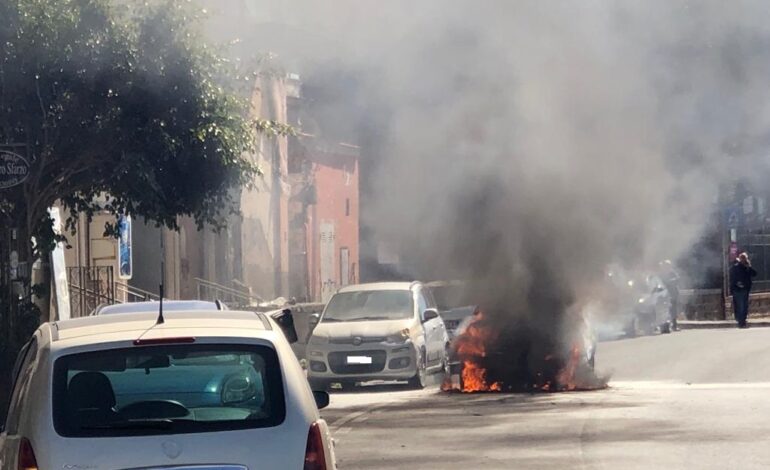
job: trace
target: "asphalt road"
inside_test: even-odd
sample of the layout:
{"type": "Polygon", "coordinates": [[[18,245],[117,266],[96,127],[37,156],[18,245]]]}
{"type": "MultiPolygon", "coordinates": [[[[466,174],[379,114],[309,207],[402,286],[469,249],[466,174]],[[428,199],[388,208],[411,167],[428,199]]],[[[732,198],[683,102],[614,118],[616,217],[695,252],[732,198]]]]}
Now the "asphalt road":
{"type": "Polygon", "coordinates": [[[332,394],[332,405],[323,412],[335,436],[338,465],[342,469],[530,469],[647,469],[651,468],[746,469],[770,467],[770,446],[766,445],[770,430],[770,328],[742,330],[701,330],[601,343],[597,355],[597,369],[612,374],[611,387],[603,391],[528,395],[483,394],[479,395],[442,394],[435,388],[413,392],[402,387],[366,387],[358,392],[332,394]]]}

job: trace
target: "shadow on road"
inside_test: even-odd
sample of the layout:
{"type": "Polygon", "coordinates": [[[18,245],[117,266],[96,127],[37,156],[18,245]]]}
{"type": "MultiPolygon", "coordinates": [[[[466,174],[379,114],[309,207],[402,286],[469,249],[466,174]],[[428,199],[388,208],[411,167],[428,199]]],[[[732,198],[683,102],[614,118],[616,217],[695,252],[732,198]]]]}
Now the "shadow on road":
{"type": "Polygon", "coordinates": [[[513,462],[517,468],[574,468],[576,451],[582,460],[583,448],[594,441],[620,448],[628,443],[651,442],[669,443],[680,440],[705,442],[722,440],[723,436],[698,430],[684,428],[671,417],[646,413],[643,409],[652,403],[654,397],[627,397],[608,390],[604,391],[547,394],[449,394],[438,392],[421,396],[407,402],[381,405],[340,439],[340,468],[511,468],[513,462]]]}

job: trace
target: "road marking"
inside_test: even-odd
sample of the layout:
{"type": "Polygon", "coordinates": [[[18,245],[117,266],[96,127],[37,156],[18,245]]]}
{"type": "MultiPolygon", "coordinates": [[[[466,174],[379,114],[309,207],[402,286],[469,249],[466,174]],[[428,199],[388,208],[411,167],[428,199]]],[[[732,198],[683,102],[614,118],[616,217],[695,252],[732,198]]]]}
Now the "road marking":
{"type": "Polygon", "coordinates": [[[687,383],[675,382],[653,381],[614,381],[609,384],[611,389],[616,389],[620,390],[627,389],[643,389],[647,390],[654,389],[666,390],[681,389],[715,390],[718,389],[770,389],[770,382],[749,382],[727,383],[687,383]]]}

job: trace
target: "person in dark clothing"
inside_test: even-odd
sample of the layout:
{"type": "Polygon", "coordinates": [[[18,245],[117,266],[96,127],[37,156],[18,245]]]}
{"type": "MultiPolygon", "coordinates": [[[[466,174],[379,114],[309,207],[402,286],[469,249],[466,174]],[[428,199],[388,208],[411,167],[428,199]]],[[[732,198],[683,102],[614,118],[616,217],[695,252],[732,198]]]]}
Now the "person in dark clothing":
{"type": "Polygon", "coordinates": [[[669,294],[670,300],[670,308],[669,313],[672,330],[676,331],[678,328],[677,319],[679,311],[679,288],[680,278],[671,261],[666,260],[660,263],[661,267],[661,279],[669,294]]]}
{"type": "Polygon", "coordinates": [[[752,285],[752,278],[757,275],[757,271],[752,267],[747,253],[740,254],[733,265],[730,270],[730,289],[733,301],[734,316],[739,328],[748,328],[747,318],[749,311],[749,296],[752,285]]]}

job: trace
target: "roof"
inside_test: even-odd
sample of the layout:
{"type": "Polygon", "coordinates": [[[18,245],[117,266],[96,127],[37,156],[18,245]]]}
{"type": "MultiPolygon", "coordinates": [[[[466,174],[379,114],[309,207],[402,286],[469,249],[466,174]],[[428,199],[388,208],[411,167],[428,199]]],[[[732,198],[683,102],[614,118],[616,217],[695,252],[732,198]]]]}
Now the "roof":
{"type": "Polygon", "coordinates": [[[158,314],[154,312],[139,312],[116,315],[92,316],[56,322],[51,325],[53,340],[56,343],[73,341],[84,344],[99,342],[127,341],[145,337],[150,333],[153,338],[173,337],[179,335],[179,330],[185,330],[184,336],[195,332],[195,336],[263,336],[273,328],[264,314],[244,311],[195,310],[197,311],[176,311],[164,312],[164,324],[157,325],[158,314]]]}
{"type": "MultiPolygon", "coordinates": [[[[96,310],[96,315],[145,312],[158,312],[160,301],[146,301],[144,302],[135,302],[102,306],[96,310]]],[[[213,302],[193,300],[187,301],[170,301],[164,300],[163,304],[164,312],[170,311],[211,310],[222,310],[217,303],[213,302]]]]}
{"type": "Polygon", "coordinates": [[[368,291],[387,290],[410,290],[419,283],[415,282],[385,282],[350,285],[342,288],[337,291],[341,293],[350,292],[368,291]]]}

